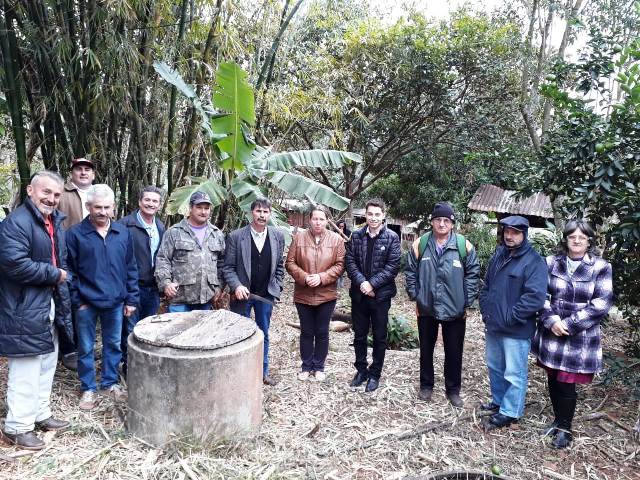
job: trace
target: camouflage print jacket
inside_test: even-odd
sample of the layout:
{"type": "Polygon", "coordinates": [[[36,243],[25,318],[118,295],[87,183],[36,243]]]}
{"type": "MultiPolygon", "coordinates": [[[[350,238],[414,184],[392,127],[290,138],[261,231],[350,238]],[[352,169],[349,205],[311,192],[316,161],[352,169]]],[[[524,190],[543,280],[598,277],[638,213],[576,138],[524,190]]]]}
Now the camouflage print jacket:
{"type": "Polygon", "coordinates": [[[200,304],[209,302],[213,297],[223,286],[221,267],[224,259],[225,244],[224,235],[217,227],[210,224],[201,247],[198,242],[186,219],[166,230],[157,254],[155,272],[155,277],[161,293],[169,283],[174,282],[179,285],[177,295],[171,299],[171,303],[178,304],[200,304]]]}

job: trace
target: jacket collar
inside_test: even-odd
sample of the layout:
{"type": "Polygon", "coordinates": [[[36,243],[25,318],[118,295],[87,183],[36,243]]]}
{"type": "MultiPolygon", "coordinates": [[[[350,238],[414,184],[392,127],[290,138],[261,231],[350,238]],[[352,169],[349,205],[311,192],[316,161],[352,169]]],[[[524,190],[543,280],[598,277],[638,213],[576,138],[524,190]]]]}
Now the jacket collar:
{"type": "MultiPolygon", "coordinates": [[[[86,235],[97,231],[94,225],[91,222],[88,214],[82,221],[79,225],[80,230],[82,234],[86,235]]],[[[108,234],[112,232],[118,234],[119,234],[126,230],[126,226],[122,224],[111,219],[109,230],[108,234]]]]}
{"type": "MultiPolygon", "coordinates": [[[[37,222],[44,225],[44,216],[38,209],[33,202],[28,196],[24,202],[25,207],[32,215],[37,222]]],[[[55,229],[59,228],[66,216],[65,214],[57,209],[54,209],[51,215],[55,229]]]]}
{"type": "MultiPolygon", "coordinates": [[[[123,225],[130,226],[134,226],[144,230],[144,227],[138,222],[137,215],[140,209],[136,209],[133,213],[122,218],[120,221],[123,225]]],[[[155,224],[159,232],[164,232],[164,227],[162,223],[156,214],[154,217],[155,224]]]]}
{"type": "Polygon", "coordinates": [[[570,281],[579,282],[589,282],[593,277],[595,262],[595,258],[591,255],[579,265],[572,277],[568,275],[567,266],[567,258],[565,254],[555,255],[550,275],[558,277],[570,282],[570,281]]]}

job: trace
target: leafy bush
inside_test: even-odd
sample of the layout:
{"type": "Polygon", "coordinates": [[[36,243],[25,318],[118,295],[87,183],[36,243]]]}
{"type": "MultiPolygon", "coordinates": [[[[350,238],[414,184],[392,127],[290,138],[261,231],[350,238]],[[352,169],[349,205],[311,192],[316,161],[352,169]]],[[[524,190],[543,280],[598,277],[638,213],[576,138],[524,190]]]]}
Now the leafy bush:
{"type": "MultiPolygon", "coordinates": [[[[405,316],[397,315],[391,315],[388,321],[387,330],[387,349],[396,350],[403,350],[414,349],[419,346],[418,332],[411,325],[405,316]]],[[[373,345],[373,339],[370,334],[367,339],[369,347],[373,345]]]]}
{"type": "Polygon", "coordinates": [[[558,253],[558,246],[560,239],[554,232],[554,236],[547,236],[542,234],[532,235],[529,240],[534,249],[543,257],[546,257],[558,253]]]}
{"type": "Polygon", "coordinates": [[[481,267],[481,278],[483,278],[490,259],[494,252],[497,245],[496,239],[496,235],[492,230],[492,226],[485,224],[476,224],[474,225],[470,225],[464,234],[471,244],[475,246],[477,256],[481,267]]]}

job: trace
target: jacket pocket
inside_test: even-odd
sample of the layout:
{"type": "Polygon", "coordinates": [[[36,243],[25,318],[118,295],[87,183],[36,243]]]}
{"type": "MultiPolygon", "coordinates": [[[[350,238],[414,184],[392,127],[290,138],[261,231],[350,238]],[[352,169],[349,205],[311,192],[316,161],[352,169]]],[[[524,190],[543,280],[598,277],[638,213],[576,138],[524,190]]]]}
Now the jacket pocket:
{"type": "Polygon", "coordinates": [[[193,242],[185,241],[177,241],[174,250],[173,261],[178,262],[187,262],[189,259],[189,257],[195,248],[195,244],[193,242]]]}

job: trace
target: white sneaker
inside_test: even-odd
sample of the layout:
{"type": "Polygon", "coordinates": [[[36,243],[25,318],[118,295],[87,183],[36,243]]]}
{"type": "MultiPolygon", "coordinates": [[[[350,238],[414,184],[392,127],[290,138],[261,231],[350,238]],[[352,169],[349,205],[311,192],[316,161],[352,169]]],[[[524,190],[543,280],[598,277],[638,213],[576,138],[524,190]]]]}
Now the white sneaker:
{"type": "Polygon", "coordinates": [[[308,380],[310,376],[310,372],[306,371],[302,371],[297,374],[297,376],[298,380],[302,381],[306,381],[308,380]]]}
{"type": "Polygon", "coordinates": [[[326,378],[326,373],[323,371],[316,371],[315,374],[315,380],[319,382],[321,382],[325,380],[326,378]]]}
{"type": "Polygon", "coordinates": [[[95,396],[95,392],[91,391],[84,391],[80,399],[79,404],[80,409],[85,411],[92,410],[95,406],[96,399],[95,396]]]}

